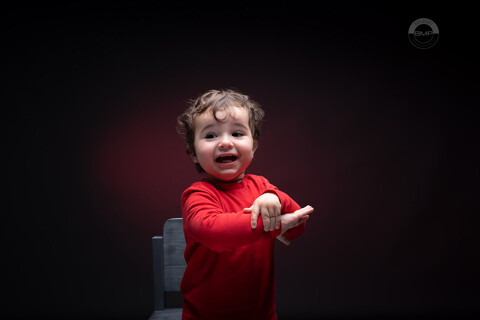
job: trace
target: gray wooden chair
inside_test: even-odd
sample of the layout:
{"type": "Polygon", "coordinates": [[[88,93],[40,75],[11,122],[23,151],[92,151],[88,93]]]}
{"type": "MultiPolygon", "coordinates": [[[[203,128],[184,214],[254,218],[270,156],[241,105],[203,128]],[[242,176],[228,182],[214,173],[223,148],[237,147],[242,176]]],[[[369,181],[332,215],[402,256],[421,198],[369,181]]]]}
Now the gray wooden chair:
{"type": "Polygon", "coordinates": [[[152,238],[153,250],[153,271],[154,293],[154,311],[148,320],[168,320],[181,319],[182,314],[183,298],[180,292],[180,285],[186,266],[184,258],[184,252],[186,245],[183,229],[183,218],[170,218],[164,223],[163,230],[163,236],[155,236],[152,238]]]}

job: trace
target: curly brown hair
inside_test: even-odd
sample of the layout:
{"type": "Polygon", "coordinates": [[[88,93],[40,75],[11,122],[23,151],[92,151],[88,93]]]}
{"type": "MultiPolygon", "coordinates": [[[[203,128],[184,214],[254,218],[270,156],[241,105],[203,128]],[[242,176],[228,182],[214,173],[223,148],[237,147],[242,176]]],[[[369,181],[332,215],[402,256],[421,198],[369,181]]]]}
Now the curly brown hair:
{"type": "MultiPolygon", "coordinates": [[[[242,107],[247,109],[249,113],[249,124],[252,135],[254,141],[258,141],[260,137],[260,128],[265,113],[258,103],[254,101],[248,96],[232,89],[223,89],[221,90],[209,90],[195,99],[191,100],[189,106],[186,111],[177,118],[178,125],[177,130],[180,134],[184,136],[187,147],[186,151],[189,156],[195,155],[194,140],[194,135],[195,131],[194,124],[194,119],[196,115],[201,114],[210,109],[215,119],[219,121],[216,116],[217,112],[233,106],[242,107]]],[[[197,162],[196,165],[198,172],[205,172],[197,162]]]]}

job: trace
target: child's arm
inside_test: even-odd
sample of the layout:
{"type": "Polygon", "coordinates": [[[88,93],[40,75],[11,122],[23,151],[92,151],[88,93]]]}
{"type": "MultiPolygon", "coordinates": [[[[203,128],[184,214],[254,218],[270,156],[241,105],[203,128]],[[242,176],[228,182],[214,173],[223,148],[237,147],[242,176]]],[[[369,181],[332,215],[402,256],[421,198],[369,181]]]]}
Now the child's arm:
{"type": "Polygon", "coordinates": [[[228,213],[224,211],[215,194],[203,189],[194,189],[190,188],[188,193],[184,193],[182,200],[183,206],[184,229],[186,238],[201,243],[214,251],[220,252],[233,250],[244,245],[263,239],[271,239],[276,237],[281,233],[280,229],[269,232],[263,231],[263,221],[259,219],[257,230],[252,230],[250,226],[250,215],[246,214],[242,211],[228,213]]]}
{"type": "MultiPolygon", "coordinates": [[[[285,213],[280,216],[281,224],[281,233],[276,238],[286,245],[291,245],[291,240],[284,234],[289,230],[299,226],[305,223],[309,218],[309,214],[313,212],[314,208],[308,205],[303,208],[299,209],[292,213],[285,213]]],[[[243,212],[247,213],[251,212],[252,208],[246,208],[243,212]]]]}

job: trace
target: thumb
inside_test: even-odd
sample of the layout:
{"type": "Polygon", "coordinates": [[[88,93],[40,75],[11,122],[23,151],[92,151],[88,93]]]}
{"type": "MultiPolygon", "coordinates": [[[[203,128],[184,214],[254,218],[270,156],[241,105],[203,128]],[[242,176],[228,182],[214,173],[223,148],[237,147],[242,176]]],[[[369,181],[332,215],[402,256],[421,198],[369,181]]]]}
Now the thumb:
{"type": "Polygon", "coordinates": [[[283,243],[288,246],[291,244],[291,240],[284,235],[280,235],[276,237],[278,238],[277,239],[283,243]]]}
{"type": "Polygon", "coordinates": [[[243,211],[245,213],[251,213],[253,209],[253,204],[252,206],[248,208],[244,208],[243,211]]]}
{"type": "Polygon", "coordinates": [[[253,204],[250,208],[246,208],[246,209],[251,211],[251,228],[254,229],[257,227],[258,214],[259,214],[258,206],[255,204],[253,204]]]}

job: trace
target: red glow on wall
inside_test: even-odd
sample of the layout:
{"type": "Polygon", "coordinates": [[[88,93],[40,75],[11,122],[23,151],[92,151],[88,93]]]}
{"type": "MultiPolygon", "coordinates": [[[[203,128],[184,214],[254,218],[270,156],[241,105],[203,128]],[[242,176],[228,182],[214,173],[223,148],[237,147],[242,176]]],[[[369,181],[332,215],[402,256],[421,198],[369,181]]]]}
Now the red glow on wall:
{"type": "Polygon", "coordinates": [[[177,115],[176,110],[171,104],[163,103],[147,108],[143,108],[126,112],[108,120],[106,126],[102,126],[93,133],[91,150],[92,168],[90,179],[95,186],[95,191],[110,199],[109,203],[103,203],[110,208],[104,212],[110,217],[128,224],[135,224],[154,233],[158,233],[164,220],[170,217],[181,216],[180,205],[181,192],[187,187],[196,174],[194,167],[184,150],[183,140],[177,133],[175,128],[177,115]]]}

